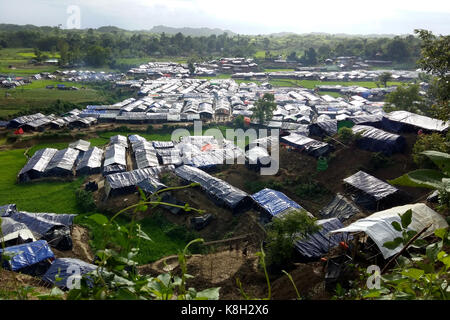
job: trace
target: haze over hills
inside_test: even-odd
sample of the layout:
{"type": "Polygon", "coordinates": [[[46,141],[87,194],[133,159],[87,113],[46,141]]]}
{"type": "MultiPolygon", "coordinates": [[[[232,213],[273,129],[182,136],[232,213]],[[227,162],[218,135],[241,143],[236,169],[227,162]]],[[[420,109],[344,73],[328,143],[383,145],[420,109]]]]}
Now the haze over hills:
{"type": "Polygon", "coordinates": [[[201,36],[220,35],[226,32],[230,36],[237,34],[229,30],[225,30],[218,28],[209,28],[205,27],[199,28],[186,27],[180,28],[171,27],[160,25],[154,27],[149,31],[153,33],[157,33],[174,34],[181,33],[186,36],[201,36]]]}

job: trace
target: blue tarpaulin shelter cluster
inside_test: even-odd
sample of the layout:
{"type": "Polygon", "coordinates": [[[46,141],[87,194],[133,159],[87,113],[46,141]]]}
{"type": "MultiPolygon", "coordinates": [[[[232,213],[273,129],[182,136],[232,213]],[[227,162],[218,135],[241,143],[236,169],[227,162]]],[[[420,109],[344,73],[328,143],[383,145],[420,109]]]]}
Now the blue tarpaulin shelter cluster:
{"type": "Polygon", "coordinates": [[[406,141],[404,137],[381,130],[370,126],[362,125],[356,125],[352,128],[353,134],[360,134],[361,136],[357,141],[357,146],[362,149],[375,152],[382,152],[387,155],[390,155],[394,153],[398,153],[403,151],[406,145],[406,141]]]}
{"type": "Polygon", "coordinates": [[[340,242],[348,240],[347,235],[343,233],[330,235],[329,232],[330,232],[344,227],[342,223],[338,218],[329,218],[331,219],[318,220],[316,224],[321,227],[319,231],[313,234],[308,236],[305,240],[299,240],[295,242],[295,249],[298,254],[303,258],[308,259],[306,260],[318,259],[328,252],[331,249],[339,245],[340,242]]]}
{"type": "Polygon", "coordinates": [[[265,188],[251,196],[260,208],[269,214],[273,217],[289,209],[303,209],[300,205],[288,197],[283,193],[279,191],[274,190],[267,188],[265,188]]]}

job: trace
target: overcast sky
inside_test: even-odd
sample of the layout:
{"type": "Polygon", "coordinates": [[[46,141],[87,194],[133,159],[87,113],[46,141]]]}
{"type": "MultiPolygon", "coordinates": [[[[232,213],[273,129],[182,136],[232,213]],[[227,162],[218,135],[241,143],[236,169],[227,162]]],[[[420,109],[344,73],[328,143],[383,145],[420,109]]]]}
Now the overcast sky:
{"type": "Polygon", "coordinates": [[[205,27],[227,29],[240,34],[263,34],[279,32],[309,33],[314,32],[360,34],[412,34],[414,29],[418,28],[430,30],[437,34],[450,35],[450,0],[378,0],[374,1],[352,0],[225,0],[63,0],[0,0],[0,23],[27,24],[54,26],[61,24],[66,28],[69,15],[66,8],[71,5],[78,5],[81,13],[81,28],[94,28],[107,25],[112,25],[131,30],[151,29],[154,25],[163,25],[173,27],[205,27]]]}

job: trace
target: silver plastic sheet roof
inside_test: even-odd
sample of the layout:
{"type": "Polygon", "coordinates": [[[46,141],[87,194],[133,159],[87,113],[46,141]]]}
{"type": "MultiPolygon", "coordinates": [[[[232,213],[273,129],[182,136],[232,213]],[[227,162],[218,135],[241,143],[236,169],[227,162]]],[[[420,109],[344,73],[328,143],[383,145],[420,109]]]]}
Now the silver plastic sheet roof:
{"type": "Polygon", "coordinates": [[[49,148],[44,148],[46,149],[41,149],[35,152],[35,153],[21,170],[19,173],[19,176],[25,174],[30,171],[32,170],[43,173],[45,170],[50,161],[53,157],[58,151],[57,149],[49,148]]]}
{"type": "Polygon", "coordinates": [[[117,144],[112,144],[107,147],[105,152],[105,156],[104,167],[114,164],[118,164],[124,166],[126,166],[126,149],[123,145],[117,144]]]}
{"type": "Polygon", "coordinates": [[[85,168],[93,169],[96,168],[101,168],[103,156],[104,153],[103,150],[96,147],[89,149],[84,153],[83,157],[77,166],[76,170],[77,172],[85,168]]]}
{"type": "Polygon", "coordinates": [[[389,184],[366,173],[362,171],[360,171],[342,181],[370,195],[376,199],[376,200],[380,200],[397,192],[398,189],[389,184]]]}
{"type": "Polygon", "coordinates": [[[122,135],[118,135],[110,137],[110,143],[111,145],[116,144],[123,146],[124,148],[128,148],[128,144],[127,137],[126,137],[122,135]]]}
{"type": "Polygon", "coordinates": [[[315,155],[319,155],[328,151],[329,147],[327,143],[319,141],[313,139],[300,134],[292,133],[290,135],[280,138],[281,141],[295,147],[306,151],[307,153],[315,155]]]}
{"type": "Polygon", "coordinates": [[[77,141],[70,144],[69,145],[70,148],[76,149],[80,151],[84,151],[84,152],[88,151],[88,150],[90,146],[90,142],[89,141],[81,140],[81,139],[77,141]]]}
{"type": "Polygon", "coordinates": [[[199,183],[203,190],[215,199],[222,203],[231,208],[235,208],[240,202],[248,196],[248,194],[241,190],[233,186],[222,180],[212,176],[201,170],[190,166],[183,165],[175,169],[176,175],[185,180],[192,183],[199,183]]]}
{"type": "Polygon", "coordinates": [[[136,162],[138,169],[141,169],[149,167],[158,166],[159,164],[158,158],[157,155],[156,150],[146,149],[137,149],[134,154],[136,162]]]}
{"type": "Polygon", "coordinates": [[[441,120],[436,119],[420,115],[405,111],[394,111],[383,116],[391,121],[392,121],[410,125],[428,130],[442,132],[448,129],[450,124],[450,121],[445,122],[441,120]]]}
{"type": "Polygon", "coordinates": [[[150,168],[140,169],[131,171],[112,174],[106,177],[106,183],[110,189],[118,189],[132,186],[136,186],[140,182],[149,178],[159,180],[159,176],[164,172],[173,170],[175,168],[172,166],[159,166],[150,168]]]}
{"type": "Polygon", "coordinates": [[[55,154],[49,163],[45,171],[45,174],[49,173],[50,174],[54,170],[59,169],[67,171],[72,171],[73,167],[78,156],[80,151],[72,148],[65,148],[67,149],[60,150],[55,154]]]}

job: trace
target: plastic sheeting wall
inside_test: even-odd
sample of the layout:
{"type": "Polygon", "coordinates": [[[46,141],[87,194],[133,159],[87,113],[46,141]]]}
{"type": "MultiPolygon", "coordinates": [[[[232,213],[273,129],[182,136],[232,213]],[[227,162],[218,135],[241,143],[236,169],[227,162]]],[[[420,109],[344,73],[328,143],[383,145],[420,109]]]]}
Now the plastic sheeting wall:
{"type": "Polygon", "coordinates": [[[329,233],[334,230],[336,230],[343,227],[343,224],[336,218],[330,218],[332,219],[318,220],[317,224],[321,226],[321,229],[317,232],[311,235],[305,240],[296,241],[295,246],[295,250],[303,257],[310,259],[318,259],[328,252],[331,249],[339,245],[339,242],[348,240],[344,233],[330,235],[329,233]]]}
{"type": "Polygon", "coordinates": [[[405,111],[394,111],[382,117],[383,126],[386,130],[394,132],[398,132],[402,131],[405,126],[410,126],[427,130],[441,132],[448,130],[450,123],[449,121],[445,122],[441,120],[436,119],[420,115],[405,111]]]}
{"type": "Polygon", "coordinates": [[[320,216],[325,219],[336,217],[342,222],[343,222],[352,216],[360,212],[360,210],[347,199],[343,196],[341,194],[337,194],[333,200],[325,207],[319,212],[320,216]]]}
{"type": "Polygon", "coordinates": [[[104,152],[100,149],[96,147],[89,149],[88,151],[84,153],[83,157],[77,166],[76,170],[78,175],[79,174],[97,174],[101,172],[102,161],[104,152]]]}
{"type": "Polygon", "coordinates": [[[29,179],[35,179],[41,177],[47,167],[49,163],[53,157],[58,151],[57,149],[49,148],[44,148],[46,149],[41,149],[35,152],[35,153],[21,170],[19,173],[19,181],[25,181],[29,179]]]}
{"type": "Polygon", "coordinates": [[[73,175],[73,168],[80,151],[70,148],[66,148],[68,149],[59,150],[54,156],[49,163],[46,169],[44,174],[47,176],[71,175],[73,175]]]}
{"type": "Polygon", "coordinates": [[[405,138],[399,135],[394,134],[386,132],[380,129],[375,128],[370,126],[360,125],[355,125],[352,129],[354,134],[361,133],[361,138],[357,140],[357,146],[362,149],[375,152],[382,152],[387,155],[390,155],[394,153],[402,152],[406,146],[406,142],[405,138]]]}

